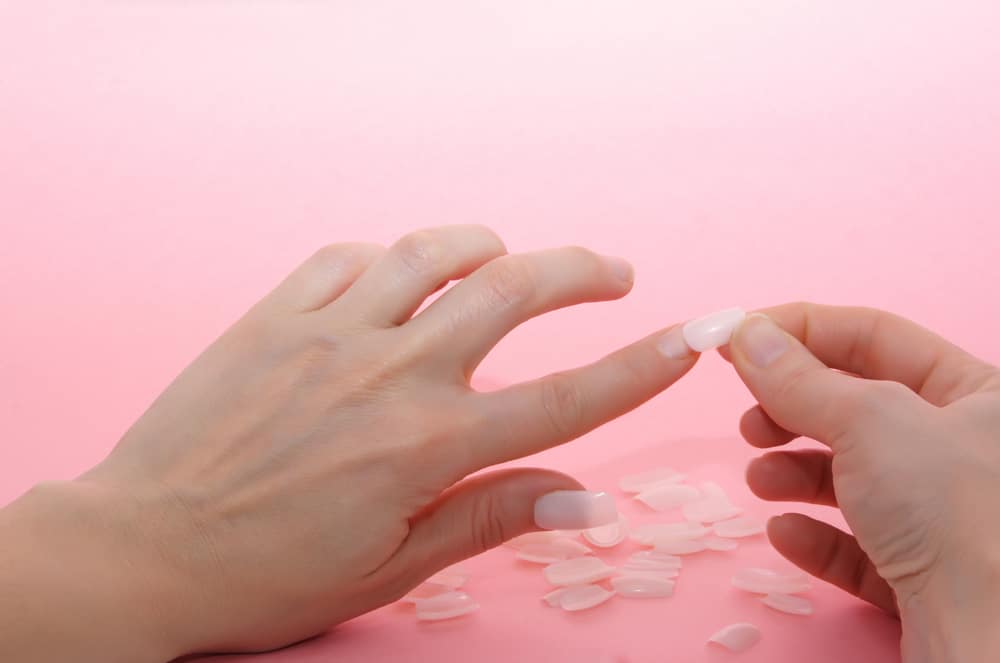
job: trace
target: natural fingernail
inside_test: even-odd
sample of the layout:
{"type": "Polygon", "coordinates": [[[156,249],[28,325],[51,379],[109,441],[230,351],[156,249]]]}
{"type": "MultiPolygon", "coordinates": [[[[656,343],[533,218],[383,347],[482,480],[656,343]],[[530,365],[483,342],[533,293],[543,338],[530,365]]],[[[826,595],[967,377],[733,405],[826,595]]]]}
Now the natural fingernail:
{"type": "Polygon", "coordinates": [[[702,352],[728,344],[733,332],[746,317],[746,313],[741,308],[730,308],[688,322],[683,329],[684,338],[688,346],[696,352],[702,352]]]}
{"type": "Polygon", "coordinates": [[[660,353],[670,359],[679,360],[690,357],[692,353],[684,338],[683,329],[681,326],[676,326],[665,334],[657,343],[657,347],[660,353]]]}
{"type": "Polygon", "coordinates": [[[736,342],[752,363],[759,368],[766,368],[782,356],[789,348],[789,340],[787,334],[782,330],[769,318],[762,314],[752,314],[739,329],[736,342]]]}
{"type": "Polygon", "coordinates": [[[617,522],[618,514],[613,496],[603,492],[577,491],[556,491],[545,495],[536,501],[534,511],[535,524],[542,529],[564,529],[573,530],[590,528],[617,522]]]}
{"type": "Polygon", "coordinates": [[[628,261],[620,257],[608,256],[602,256],[602,257],[612,274],[620,280],[627,283],[634,283],[634,268],[628,261]]]}

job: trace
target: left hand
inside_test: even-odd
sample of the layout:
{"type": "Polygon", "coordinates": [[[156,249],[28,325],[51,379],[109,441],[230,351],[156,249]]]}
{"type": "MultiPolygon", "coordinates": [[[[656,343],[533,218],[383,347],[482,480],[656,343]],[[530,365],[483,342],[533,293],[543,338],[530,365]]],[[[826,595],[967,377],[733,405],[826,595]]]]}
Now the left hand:
{"type": "MultiPolygon", "coordinates": [[[[502,242],[486,228],[462,226],[438,228],[411,234],[389,249],[367,245],[335,245],[321,250],[278,286],[189,366],[128,432],[106,460],[74,482],[37,488],[34,501],[59,506],[57,495],[92,505],[107,535],[87,546],[86,560],[73,559],[80,596],[111,595],[121,600],[126,613],[107,616],[129,625],[119,642],[136,639],[136,650],[121,660],[154,660],[198,652],[266,650],[291,643],[395,600],[438,570],[534,528],[533,505],[540,496],[556,490],[581,488],[574,479],[548,470],[518,469],[465,477],[491,465],[526,456],[573,439],[635,407],[671,385],[691,368],[696,357],[668,358],[658,349],[664,330],[591,365],[487,394],[470,389],[470,376],[496,342],[526,320],[561,307],[623,297],[633,286],[630,265],[577,247],[509,256],[502,242]],[[413,315],[442,283],[461,281],[421,313],[413,315]],[[141,643],[161,642],[157,656],[141,643]],[[93,582],[114,583],[94,593],[93,582]]],[[[78,550],[55,551],[55,564],[81,556],[78,550]]],[[[105,613],[92,609],[90,618],[98,623],[105,613]]]]}

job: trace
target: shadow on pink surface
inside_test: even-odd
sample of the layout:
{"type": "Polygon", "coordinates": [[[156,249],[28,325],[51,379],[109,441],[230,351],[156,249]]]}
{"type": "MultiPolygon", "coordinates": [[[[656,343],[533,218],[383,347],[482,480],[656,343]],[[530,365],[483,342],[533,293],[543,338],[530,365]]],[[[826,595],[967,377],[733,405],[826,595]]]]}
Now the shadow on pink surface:
{"type": "MultiPolygon", "coordinates": [[[[264,661],[279,663],[402,661],[480,662],[543,661],[550,663],[602,663],[619,660],[642,663],[670,660],[687,662],[740,660],[749,663],[770,663],[796,656],[811,663],[839,663],[856,657],[887,663],[899,660],[899,621],[817,580],[807,595],[815,605],[815,615],[806,618],[771,611],[754,596],[734,589],[728,580],[735,571],[747,567],[783,568],[789,566],[761,536],[742,540],[734,552],[705,552],[686,557],[673,598],[638,600],[616,598],[587,612],[567,613],[546,606],[540,599],[550,589],[537,565],[516,561],[512,550],[500,547],[462,564],[473,574],[465,589],[483,606],[478,614],[441,623],[418,623],[410,605],[394,604],[337,627],[324,636],[267,655],[194,658],[189,660],[264,661]],[[752,622],[764,632],[760,643],[734,660],[732,653],[705,645],[708,638],[724,625],[739,622],[752,622]]],[[[560,468],[571,472],[592,489],[605,489],[617,496],[620,510],[634,525],[680,520],[679,512],[655,513],[616,488],[619,477],[657,466],[668,466],[687,474],[690,482],[716,480],[748,515],[763,518],[793,509],[844,527],[838,512],[822,506],[765,504],[751,495],[742,478],[744,465],[755,452],[741,440],[726,438],[665,441],[617,458],[611,451],[606,461],[586,466],[560,468]]],[[[610,564],[619,564],[640,547],[628,541],[615,548],[595,553],[610,564]]]]}

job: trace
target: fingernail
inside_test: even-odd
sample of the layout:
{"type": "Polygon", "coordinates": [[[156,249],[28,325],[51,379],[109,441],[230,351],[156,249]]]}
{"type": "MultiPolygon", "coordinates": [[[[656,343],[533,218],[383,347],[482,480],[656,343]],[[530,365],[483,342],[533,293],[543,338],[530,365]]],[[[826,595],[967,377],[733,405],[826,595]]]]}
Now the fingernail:
{"type": "Polygon", "coordinates": [[[789,349],[789,341],[786,333],[782,330],[769,318],[762,314],[752,314],[741,326],[737,335],[737,342],[742,350],[753,364],[759,368],[766,368],[782,356],[789,349]]]}
{"type": "Polygon", "coordinates": [[[628,261],[620,257],[608,256],[601,256],[612,273],[620,280],[627,283],[634,283],[634,268],[628,261]]]}
{"type": "Polygon", "coordinates": [[[670,359],[679,360],[690,357],[692,353],[684,338],[683,329],[681,326],[676,326],[665,334],[657,343],[657,348],[661,354],[670,359]]]}
{"type": "Polygon", "coordinates": [[[689,347],[696,352],[702,352],[728,344],[733,332],[746,317],[746,313],[741,308],[731,308],[708,315],[688,322],[683,329],[684,339],[689,347]]]}
{"type": "Polygon", "coordinates": [[[577,530],[590,528],[617,522],[618,514],[613,496],[603,492],[577,491],[557,491],[544,495],[536,501],[534,511],[535,524],[542,529],[554,530],[559,529],[577,530]]]}

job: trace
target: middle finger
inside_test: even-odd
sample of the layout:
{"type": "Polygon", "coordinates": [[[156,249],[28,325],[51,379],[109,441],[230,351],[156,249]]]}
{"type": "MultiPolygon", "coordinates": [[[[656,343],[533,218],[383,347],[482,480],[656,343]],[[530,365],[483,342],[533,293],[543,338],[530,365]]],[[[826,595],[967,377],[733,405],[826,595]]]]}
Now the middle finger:
{"type": "Polygon", "coordinates": [[[492,261],[459,283],[405,326],[414,333],[442,346],[450,360],[469,376],[491,349],[505,336],[523,322],[547,312],[581,303],[618,299],[631,291],[634,271],[624,259],[601,256],[583,248],[570,247],[532,253],[505,256],[492,261]]]}

